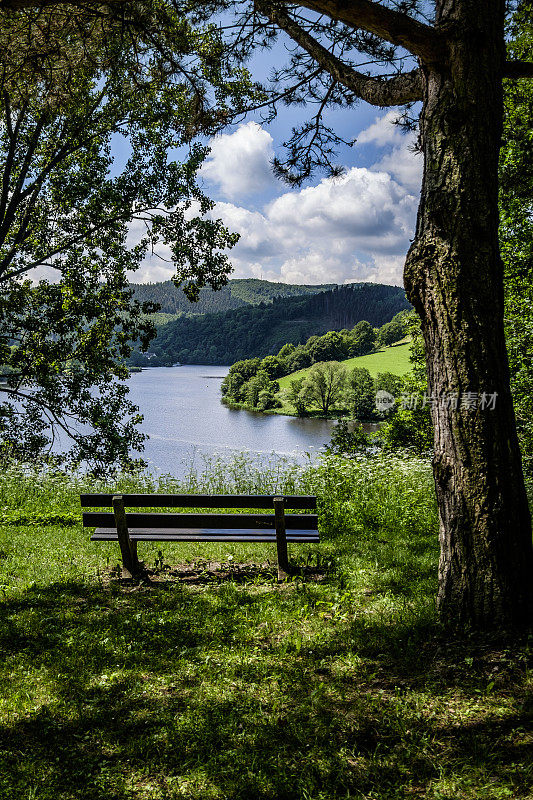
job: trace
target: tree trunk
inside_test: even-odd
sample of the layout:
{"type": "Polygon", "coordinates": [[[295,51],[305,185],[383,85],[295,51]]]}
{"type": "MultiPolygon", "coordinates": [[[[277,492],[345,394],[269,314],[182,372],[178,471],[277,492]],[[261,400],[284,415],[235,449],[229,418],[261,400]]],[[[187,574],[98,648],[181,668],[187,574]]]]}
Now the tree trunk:
{"type": "Polygon", "coordinates": [[[425,71],[426,92],[421,122],[421,141],[425,158],[424,179],[415,240],[409,252],[405,270],[406,292],[421,318],[427,354],[429,395],[435,430],[434,474],[440,517],[439,613],[443,623],[480,629],[515,626],[530,622],[533,605],[533,559],[530,518],[523,477],[511,396],[503,323],[503,270],[498,243],[498,159],[502,121],[502,70],[504,59],[504,0],[486,0],[482,9],[476,0],[438,0],[437,25],[447,30],[451,41],[447,66],[435,65],[425,71]]]}

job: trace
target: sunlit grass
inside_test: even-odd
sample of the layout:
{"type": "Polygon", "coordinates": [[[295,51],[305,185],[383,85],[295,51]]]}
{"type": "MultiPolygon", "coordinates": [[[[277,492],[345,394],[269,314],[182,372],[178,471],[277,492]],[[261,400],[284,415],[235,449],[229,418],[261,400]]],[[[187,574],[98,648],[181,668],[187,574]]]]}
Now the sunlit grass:
{"type": "MultiPolygon", "coordinates": [[[[410,341],[406,339],[397,344],[387,347],[383,347],[374,353],[349,359],[339,362],[349,375],[356,368],[366,368],[374,379],[380,373],[391,373],[402,377],[411,370],[410,353],[411,346],[410,341]]],[[[301,378],[306,378],[310,371],[311,366],[277,379],[280,387],[277,397],[282,403],[281,407],[272,410],[268,413],[294,416],[296,411],[292,404],[285,400],[285,390],[289,389],[291,381],[301,378]]],[[[341,413],[341,409],[334,409],[331,416],[341,413]]],[[[316,409],[312,412],[312,416],[321,415],[316,409]]]]}
{"type": "Polygon", "coordinates": [[[443,636],[435,622],[437,519],[430,467],[424,460],[327,459],[317,466],[266,465],[242,455],[233,463],[212,459],[184,480],[124,477],[108,483],[12,470],[1,475],[0,581],[1,595],[0,798],[18,800],[68,798],[130,800],[204,799],[311,800],[405,798],[528,798],[533,775],[527,749],[531,746],[527,642],[515,641],[512,647],[477,639],[456,641],[443,636]],[[277,584],[271,545],[139,545],[140,555],[151,570],[152,582],[123,583],[112,570],[119,560],[117,544],[91,543],[80,523],[80,491],[172,491],[246,493],[317,493],[322,544],[289,548],[293,564],[301,569],[288,584],[277,584]]]}
{"type": "MultiPolygon", "coordinates": [[[[403,341],[390,347],[382,347],[374,353],[347,359],[339,363],[350,372],[356,367],[368,369],[373,378],[380,373],[389,372],[396,375],[403,376],[413,368],[409,359],[411,346],[409,340],[403,341]]],[[[311,368],[306,368],[277,379],[281,389],[289,388],[291,380],[306,376],[311,368]]]]}

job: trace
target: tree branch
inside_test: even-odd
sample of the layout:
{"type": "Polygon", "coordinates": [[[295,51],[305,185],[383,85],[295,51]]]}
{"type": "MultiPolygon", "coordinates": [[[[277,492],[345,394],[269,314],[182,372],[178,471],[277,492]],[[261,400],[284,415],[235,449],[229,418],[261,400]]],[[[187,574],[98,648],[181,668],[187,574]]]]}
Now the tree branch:
{"type": "MultiPolygon", "coordinates": [[[[64,4],[64,0],[0,0],[0,12],[5,11],[16,11],[33,8],[37,8],[41,9],[48,8],[64,4]]],[[[108,0],[104,3],[98,2],[98,0],[75,0],[69,4],[76,8],[81,8],[85,9],[94,7],[95,11],[101,10],[102,6],[118,6],[127,4],[129,0],[108,0]]]]}
{"type": "Polygon", "coordinates": [[[11,192],[7,208],[3,211],[3,215],[0,221],[0,242],[3,244],[7,236],[8,230],[14,215],[14,211],[22,200],[32,191],[32,189],[24,191],[23,188],[28,172],[31,166],[31,161],[38,146],[40,137],[47,120],[47,115],[44,111],[37,120],[35,128],[30,138],[24,158],[17,177],[17,181],[11,192]]]}
{"type": "Polygon", "coordinates": [[[15,159],[17,139],[22,119],[25,112],[25,104],[22,108],[14,128],[13,128],[11,116],[11,106],[9,100],[9,96],[4,91],[4,108],[6,129],[8,133],[9,143],[9,147],[5,163],[2,180],[2,188],[0,198],[0,224],[4,216],[9,198],[9,190],[11,175],[15,159]]]}
{"type": "MultiPolygon", "coordinates": [[[[296,4],[318,13],[327,15],[330,19],[342,22],[350,27],[363,29],[395,45],[403,47],[427,64],[435,63],[446,57],[446,45],[444,37],[433,27],[419,22],[405,14],[386,7],[373,0],[304,0],[296,4]]],[[[258,4],[256,0],[256,6],[260,12],[265,13],[265,9],[280,9],[279,5],[262,0],[258,4]]]]}
{"type": "MultiPolygon", "coordinates": [[[[83,436],[77,432],[74,428],[69,428],[67,424],[63,422],[54,409],[40,398],[36,398],[18,390],[8,387],[4,385],[0,385],[0,391],[17,398],[23,402],[32,402],[40,406],[47,416],[50,423],[55,422],[74,442],[78,443],[83,442],[83,436]]],[[[63,415],[76,419],[74,414],[65,414],[63,415]]]]}
{"type": "Polygon", "coordinates": [[[381,107],[395,105],[401,105],[423,99],[423,85],[420,70],[400,74],[388,79],[368,76],[353,69],[328,50],[292,19],[285,10],[272,6],[268,3],[261,3],[260,10],[272,22],[282,29],[295,41],[324,69],[339,83],[370,104],[381,107]]]}
{"type": "Polygon", "coordinates": [[[533,62],[518,60],[514,60],[512,61],[506,61],[504,68],[504,77],[512,79],[527,78],[533,78],[533,62]]]}
{"type": "MultiPolygon", "coordinates": [[[[21,267],[7,272],[11,260],[16,251],[14,247],[0,263],[0,284],[27,273],[40,266],[47,266],[56,269],[61,269],[50,261],[55,256],[65,252],[72,247],[81,244],[95,234],[116,222],[127,222],[131,220],[127,210],[122,214],[117,214],[108,217],[103,221],[88,228],[79,234],[61,242],[58,246],[44,254],[37,260],[21,267]]],[[[152,221],[151,213],[154,209],[150,206],[137,209],[137,213],[131,219],[143,220],[148,222],[152,221]],[[139,217],[142,212],[147,217],[139,217]]]]}

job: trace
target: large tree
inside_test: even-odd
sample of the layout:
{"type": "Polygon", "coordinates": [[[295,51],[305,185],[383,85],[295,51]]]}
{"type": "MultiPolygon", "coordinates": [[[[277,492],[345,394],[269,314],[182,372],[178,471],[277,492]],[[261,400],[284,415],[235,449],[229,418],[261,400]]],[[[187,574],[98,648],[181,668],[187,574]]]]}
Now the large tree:
{"type": "Polygon", "coordinates": [[[307,400],[318,407],[320,411],[327,415],[339,402],[341,399],[346,380],[346,370],[336,361],[320,362],[314,364],[311,368],[308,374],[305,387],[307,400]]]}
{"type": "MultiPolygon", "coordinates": [[[[334,150],[339,139],[322,121],[323,110],[332,105],[351,105],[359,98],[376,106],[404,106],[420,100],[419,146],[424,155],[424,173],[415,237],[407,256],[404,277],[407,295],[420,316],[425,343],[434,428],[434,473],[440,516],[439,612],[442,622],[480,628],[530,623],[533,606],[533,558],[530,515],[525,490],[510,387],[503,319],[503,270],[498,241],[498,161],[503,119],[502,80],[533,77],[533,63],[524,60],[506,61],[504,0],[438,0],[434,2],[355,0],[310,0],[291,4],[256,0],[254,8],[244,3],[224,3],[239,16],[233,26],[227,25],[234,51],[244,56],[256,44],[268,45],[282,30],[296,45],[288,65],[273,75],[279,89],[271,95],[270,110],[278,100],[316,103],[315,119],[293,131],[287,160],[276,162],[277,171],[289,180],[300,183],[317,164],[335,169],[334,150]]],[[[531,2],[520,2],[520,14],[531,13],[531,2]]],[[[217,2],[202,7],[216,9],[217,2]]]]}

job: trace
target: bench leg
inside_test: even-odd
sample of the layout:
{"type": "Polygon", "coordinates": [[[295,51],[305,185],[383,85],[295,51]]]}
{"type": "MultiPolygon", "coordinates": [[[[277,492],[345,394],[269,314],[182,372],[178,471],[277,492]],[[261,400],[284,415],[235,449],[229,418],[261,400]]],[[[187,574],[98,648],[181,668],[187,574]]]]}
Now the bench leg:
{"type": "Polygon", "coordinates": [[[137,548],[137,541],[130,538],[130,548],[132,556],[132,565],[135,572],[139,572],[141,565],[138,559],[137,548]]]}
{"type": "Polygon", "coordinates": [[[287,547],[284,506],[284,499],[278,497],[273,500],[275,512],[275,518],[276,538],[278,565],[278,581],[285,581],[289,573],[289,568],[287,547]]]}
{"type": "Polygon", "coordinates": [[[139,568],[137,556],[137,543],[131,541],[126,521],[123,496],[115,496],[112,501],[118,538],[121,551],[122,561],[122,578],[130,578],[137,574],[139,568]]]}

